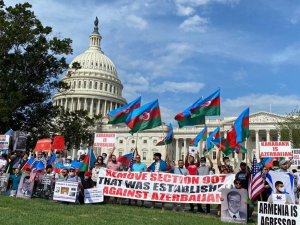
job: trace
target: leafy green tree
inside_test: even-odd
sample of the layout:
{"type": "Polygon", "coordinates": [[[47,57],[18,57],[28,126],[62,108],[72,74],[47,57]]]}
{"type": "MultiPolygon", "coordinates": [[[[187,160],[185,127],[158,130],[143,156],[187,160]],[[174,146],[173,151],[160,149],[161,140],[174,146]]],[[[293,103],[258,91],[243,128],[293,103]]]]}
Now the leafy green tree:
{"type": "Polygon", "coordinates": [[[300,111],[298,110],[293,110],[291,113],[287,114],[287,115],[284,121],[278,123],[279,129],[280,129],[281,139],[283,141],[291,141],[293,145],[293,148],[300,148],[300,111]]]}
{"type": "Polygon", "coordinates": [[[48,26],[44,26],[31,9],[30,3],[18,4],[13,7],[5,7],[3,0],[0,0],[0,101],[0,134],[11,128],[16,131],[20,129],[32,132],[36,129],[40,129],[40,135],[45,136],[49,130],[49,122],[57,113],[51,102],[51,95],[56,91],[68,88],[65,84],[59,81],[59,77],[68,67],[65,56],[72,53],[71,42],[70,38],[61,39],[52,35],[52,28],[48,26]]]}

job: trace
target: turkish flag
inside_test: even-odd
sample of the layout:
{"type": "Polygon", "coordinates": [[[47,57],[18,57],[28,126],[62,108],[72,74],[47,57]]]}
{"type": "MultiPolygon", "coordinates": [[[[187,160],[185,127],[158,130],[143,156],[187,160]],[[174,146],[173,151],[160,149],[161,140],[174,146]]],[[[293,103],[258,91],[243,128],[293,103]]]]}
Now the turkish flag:
{"type": "Polygon", "coordinates": [[[53,140],[52,146],[52,150],[56,150],[61,151],[59,150],[64,150],[65,146],[64,136],[55,136],[53,140]]]}
{"type": "Polygon", "coordinates": [[[45,138],[43,139],[39,139],[36,144],[34,151],[44,151],[51,150],[51,138],[45,138]]]}

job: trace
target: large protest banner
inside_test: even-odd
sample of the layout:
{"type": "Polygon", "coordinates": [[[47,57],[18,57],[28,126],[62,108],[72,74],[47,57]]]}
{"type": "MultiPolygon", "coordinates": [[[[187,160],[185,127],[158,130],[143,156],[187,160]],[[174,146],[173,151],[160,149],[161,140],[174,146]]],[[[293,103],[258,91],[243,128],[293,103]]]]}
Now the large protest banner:
{"type": "Polygon", "coordinates": [[[93,189],[84,189],[84,203],[87,204],[92,203],[96,203],[103,202],[104,199],[103,192],[101,189],[95,188],[91,188],[93,189]]]}
{"type": "Polygon", "coordinates": [[[9,178],[9,173],[2,173],[2,174],[0,173],[1,174],[0,177],[0,194],[2,194],[6,192],[9,178]]]}
{"type": "Polygon", "coordinates": [[[285,204],[273,204],[265,202],[258,202],[258,219],[257,224],[260,225],[300,225],[300,207],[299,205],[285,204]]]}
{"type": "Polygon", "coordinates": [[[143,172],[139,173],[131,172],[118,172],[101,168],[97,182],[97,187],[103,190],[103,194],[106,196],[110,196],[151,201],[168,202],[195,203],[220,204],[221,193],[220,191],[222,188],[231,187],[235,178],[235,174],[230,174],[224,175],[220,174],[216,175],[198,176],[188,176],[166,173],[151,173],[143,172]]]}
{"type": "Polygon", "coordinates": [[[53,200],[59,201],[74,202],[76,201],[76,199],[78,188],[78,182],[77,182],[58,181],[55,184],[54,194],[53,196],[53,200]]]}
{"type": "Polygon", "coordinates": [[[246,224],[247,222],[247,190],[243,189],[222,189],[221,194],[222,192],[222,200],[223,200],[221,204],[221,221],[227,222],[240,223],[246,224]]]}
{"type": "Polygon", "coordinates": [[[271,157],[293,157],[292,153],[291,144],[289,141],[270,141],[268,142],[259,142],[260,152],[260,158],[271,157]]]}
{"type": "Polygon", "coordinates": [[[28,132],[22,131],[15,131],[13,134],[13,150],[16,151],[25,151],[26,147],[27,133],[28,132]]]}
{"type": "Polygon", "coordinates": [[[30,174],[25,174],[27,173],[23,174],[20,180],[19,187],[18,185],[17,197],[24,198],[31,198],[34,184],[34,175],[36,175],[32,173],[30,174]]]}
{"type": "Polygon", "coordinates": [[[114,133],[95,133],[94,142],[94,147],[115,147],[116,141],[116,134],[114,133]]]}

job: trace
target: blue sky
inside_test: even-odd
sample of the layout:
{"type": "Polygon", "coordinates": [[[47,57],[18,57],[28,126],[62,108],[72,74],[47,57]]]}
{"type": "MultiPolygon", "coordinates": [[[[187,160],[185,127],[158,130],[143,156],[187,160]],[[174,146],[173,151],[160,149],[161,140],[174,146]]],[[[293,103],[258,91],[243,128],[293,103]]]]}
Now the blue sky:
{"type": "MultiPolygon", "coordinates": [[[[284,114],[300,106],[299,76],[300,62],[300,1],[294,0],[160,0],[70,0],[66,1],[54,0],[28,0],[39,19],[46,25],[52,26],[54,30],[53,34],[62,37],[70,37],[73,41],[74,55],[67,58],[69,62],[77,55],[87,49],[89,41],[88,36],[92,32],[94,17],[98,16],[102,39],[101,46],[106,55],[111,58],[117,68],[118,74],[124,86],[123,95],[129,102],[141,94],[143,103],[159,98],[164,121],[170,122],[176,113],[181,111],[200,97],[209,95],[219,87],[221,88],[221,111],[223,116],[231,116],[238,115],[244,108],[249,107],[251,113],[262,111],[270,111],[270,104],[273,113],[284,114]]],[[[11,0],[9,4],[14,4],[22,1],[11,0]]]]}

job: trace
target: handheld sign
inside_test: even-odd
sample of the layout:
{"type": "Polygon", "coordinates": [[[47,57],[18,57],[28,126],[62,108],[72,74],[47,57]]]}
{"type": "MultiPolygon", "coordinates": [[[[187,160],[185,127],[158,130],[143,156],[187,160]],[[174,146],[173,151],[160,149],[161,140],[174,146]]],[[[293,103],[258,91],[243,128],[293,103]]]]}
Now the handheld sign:
{"type": "Polygon", "coordinates": [[[104,198],[103,197],[103,192],[102,190],[97,188],[92,188],[94,189],[84,189],[84,203],[87,204],[92,203],[96,203],[103,202],[104,198]]]}
{"type": "Polygon", "coordinates": [[[293,157],[292,153],[291,144],[289,141],[271,141],[267,142],[259,142],[260,152],[260,156],[261,158],[270,157],[293,157]]]}
{"type": "Polygon", "coordinates": [[[55,185],[54,191],[53,200],[60,201],[73,202],[73,204],[76,200],[78,187],[78,182],[77,182],[58,181],[57,181],[55,185]]]}
{"type": "Polygon", "coordinates": [[[191,146],[189,146],[189,155],[193,156],[194,158],[195,156],[195,155],[197,152],[197,147],[191,146]]]}
{"type": "Polygon", "coordinates": [[[115,147],[116,141],[116,134],[114,133],[95,133],[94,143],[94,147],[115,147]]]}

